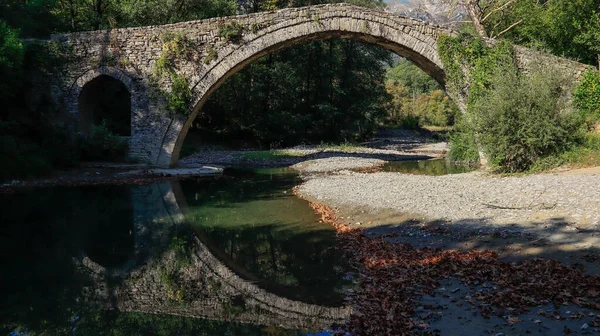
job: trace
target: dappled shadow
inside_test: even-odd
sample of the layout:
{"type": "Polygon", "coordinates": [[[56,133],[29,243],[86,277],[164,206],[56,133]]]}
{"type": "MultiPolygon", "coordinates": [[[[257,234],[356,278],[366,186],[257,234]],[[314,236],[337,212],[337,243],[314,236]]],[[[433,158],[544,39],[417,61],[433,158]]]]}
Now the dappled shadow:
{"type": "Polygon", "coordinates": [[[365,146],[371,148],[402,151],[412,151],[426,144],[432,143],[438,139],[436,139],[437,133],[429,131],[425,129],[413,130],[395,128],[393,129],[379,129],[374,137],[367,141],[361,143],[361,146],[365,146]]]}
{"type": "Polygon", "coordinates": [[[554,259],[565,265],[569,265],[582,269],[586,274],[600,275],[600,229],[591,227],[583,228],[563,218],[553,218],[543,221],[530,223],[526,225],[514,223],[491,225],[488,218],[475,218],[453,221],[426,221],[410,219],[396,222],[392,221],[384,222],[364,229],[365,234],[372,238],[385,235],[390,242],[401,243],[408,243],[416,247],[427,247],[445,249],[495,251],[506,261],[520,261],[536,258],[554,259]]]}
{"type": "Polygon", "coordinates": [[[282,154],[272,158],[264,159],[244,158],[244,154],[250,152],[238,151],[226,151],[204,152],[193,154],[183,159],[178,162],[178,167],[194,167],[195,165],[208,164],[221,165],[231,167],[287,167],[309,161],[318,159],[341,158],[371,159],[389,161],[418,161],[439,158],[438,154],[413,153],[403,152],[361,152],[349,150],[316,150],[316,152],[303,155],[290,155],[282,154]]]}

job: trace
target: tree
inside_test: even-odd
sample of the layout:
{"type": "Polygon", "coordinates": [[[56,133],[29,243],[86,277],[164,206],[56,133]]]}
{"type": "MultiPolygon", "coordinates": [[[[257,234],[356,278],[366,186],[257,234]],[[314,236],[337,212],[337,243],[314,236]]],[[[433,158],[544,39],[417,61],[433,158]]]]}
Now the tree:
{"type": "Polygon", "coordinates": [[[0,102],[4,102],[18,92],[19,88],[21,87],[23,58],[24,58],[24,48],[19,36],[19,31],[11,28],[5,23],[0,21],[0,102]]]}
{"type": "Polygon", "coordinates": [[[516,4],[522,0],[442,0],[449,4],[455,9],[461,6],[465,8],[477,33],[482,37],[497,38],[524,21],[523,18],[512,19],[506,28],[498,30],[499,22],[508,22],[513,13],[516,4]]]}

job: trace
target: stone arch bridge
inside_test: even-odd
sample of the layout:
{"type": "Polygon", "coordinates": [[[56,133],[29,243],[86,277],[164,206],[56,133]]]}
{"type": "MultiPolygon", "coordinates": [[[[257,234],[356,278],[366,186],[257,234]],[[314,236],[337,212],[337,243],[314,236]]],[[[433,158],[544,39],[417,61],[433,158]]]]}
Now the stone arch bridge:
{"type": "MultiPolygon", "coordinates": [[[[438,55],[437,40],[443,34],[456,35],[451,29],[387,12],[342,4],[328,4],[221,18],[217,18],[158,26],[118,29],[55,35],[51,39],[69,47],[71,60],[60,77],[59,91],[66,115],[64,119],[68,127],[75,131],[85,128],[79,125],[91,117],[85,115],[81,97],[87,85],[100,77],[108,76],[121,81],[131,95],[131,131],[129,137],[130,155],[145,163],[166,167],[176,165],[183,141],[192,122],[208,98],[225,80],[257,59],[276,50],[309,40],[337,37],[354,39],[378,45],[410,60],[442,84],[445,80],[444,67],[438,55]],[[168,61],[173,71],[181,78],[186,78],[192,94],[186,105],[179,113],[173,113],[165,102],[172,87],[173,77],[157,75],[157,61],[168,61]],[[234,31],[233,36],[220,36],[224,28],[234,31]],[[177,40],[186,46],[169,45],[176,52],[170,51],[168,43],[177,40]]],[[[575,62],[517,47],[516,54],[520,67],[525,69],[535,62],[558,67],[577,78],[587,67],[575,62]]]]}

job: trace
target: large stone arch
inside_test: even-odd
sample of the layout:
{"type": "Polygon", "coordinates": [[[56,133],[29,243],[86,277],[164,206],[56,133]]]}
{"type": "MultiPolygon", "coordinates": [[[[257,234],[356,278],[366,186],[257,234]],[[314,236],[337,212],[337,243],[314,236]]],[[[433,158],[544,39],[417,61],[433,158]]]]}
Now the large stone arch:
{"type": "Polygon", "coordinates": [[[188,117],[180,117],[171,124],[162,144],[163,157],[159,157],[159,164],[174,166],[178,159],[182,144],[193,121],[210,95],[227,79],[261,57],[280,49],[307,41],[334,38],[347,38],[378,45],[410,60],[443,85],[446,81],[442,62],[437,51],[437,39],[442,34],[454,34],[453,31],[417,20],[396,16],[389,13],[340,4],[332,10],[312,15],[311,8],[305,8],[306,13],[292,17],[288,20],[244,36],[241,42],[228,44],[217,51],[219,58],[194,77],[194,84],[192,88],[193,97],[188,117]]]}

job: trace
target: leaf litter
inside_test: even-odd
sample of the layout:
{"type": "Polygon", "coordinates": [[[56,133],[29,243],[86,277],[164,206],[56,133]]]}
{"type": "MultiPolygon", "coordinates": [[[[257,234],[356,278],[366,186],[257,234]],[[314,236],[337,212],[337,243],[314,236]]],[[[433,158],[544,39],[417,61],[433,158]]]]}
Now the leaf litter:
{"type": "Polygon", "coordinates": [[[347,295],[347,302],[352,308],[352,314],[340,336],[347,332],[353,335],[432,335],[436,333],[427,331],[428,325],[415,314],[416,300],[425,294],[432,294],[443,279],[456,278],[471,287],[483,284],[484,290],[479,291],[466,301],[477,307],[484,318],[488,318],[498,310],[511,312],[506,321],[511,325],[521,322],[516,315],[530,311],[534,307],[550,303],[558,306],[574,304],[580,307],[600,310],[600,277],[585,274],[579,269],[563,265],[554,260],[538,258],[517,262],[501,261],[496,252],[472,250],[467,251],[427,248],[416,248],[406,243],[390,243],[385,236],[369,237],[360,229],[350,227],[337,218],[334,210],[320,203],[311,203],[311,207],[321,216],[321,220],[334,226],[340,239],[338,247],[346,252],[351,264],[359,274],[356,288],[347,295]]]}

